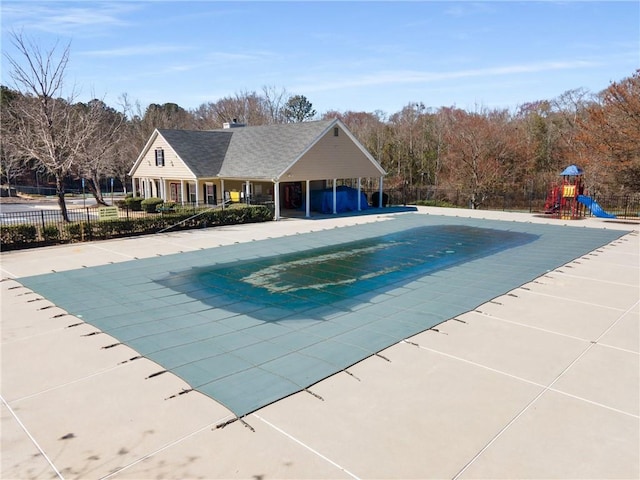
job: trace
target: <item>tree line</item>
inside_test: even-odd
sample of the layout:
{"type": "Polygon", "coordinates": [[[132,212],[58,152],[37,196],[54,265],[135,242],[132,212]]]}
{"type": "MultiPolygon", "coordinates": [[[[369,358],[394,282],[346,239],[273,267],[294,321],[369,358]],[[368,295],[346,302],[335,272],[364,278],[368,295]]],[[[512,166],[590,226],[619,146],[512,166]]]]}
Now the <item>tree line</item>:
{"type": "Polygon", "coordinates": [[[479,107],[472,111],[451,107],[429,108],[422,102],[411,102],[396,113],[372,112],[330,111],[318,114],[304,95],[291,94],[284,89],[265,85],[261,91],[241,91],[193,109],[185,109],[174,103],[142,105],[123,94],[117,109],[96,98],[86,103],[78,102],[74,92],[63,99],[65,73],[70,53],[69,45],[44,50],[20,34],[11,34],[19,58],[7,57],[14,85],[1,87],[1,124],[0,163],[3,182],[10,183],[32,169],[54,179],[61,214],[66,218],[65,181],[81,178],[99,203],[104,203],[99,185],[106,178],[117,178],[124,185],[128,184],[127,173],[155,128],[208,130],[222,127],[224,123],[236,121],[251,126],[332,118],[340,118],[388,173],[385,183],[390,189],[404,186],[454,189],[464,194],[473,208],[481,208],[489,193],[514,193],[546,188],[568,164],[578,164],[585,170],[587,187],[591,193],[620,194],[640,191],[640,70],[597,93],[579,89],[570,90],[556,98],[523,104],[514,110],[479,107]]]}
{"type": "Polygon", "coordinates": [[[640,193],[640,69],[629,77],[612,83],[603,91],[593,94],[584,89],[570,90],[553,99],[526,103],[514,110],[479,107],[472,112],[454,107],[427,108],[422,102],[411,102],[400,111],[387,116],[382,112],[327,112],[323,116],[340,118],[390,174],[386,185],[432,186],[461,191],[466,195],[472,208],[479,208],[490,193],[515,194],[521,192],[545,190],[552,182],[557,182],[559,173],[572,163],[584,168],[587,191],[600,195],[640,193]]]}

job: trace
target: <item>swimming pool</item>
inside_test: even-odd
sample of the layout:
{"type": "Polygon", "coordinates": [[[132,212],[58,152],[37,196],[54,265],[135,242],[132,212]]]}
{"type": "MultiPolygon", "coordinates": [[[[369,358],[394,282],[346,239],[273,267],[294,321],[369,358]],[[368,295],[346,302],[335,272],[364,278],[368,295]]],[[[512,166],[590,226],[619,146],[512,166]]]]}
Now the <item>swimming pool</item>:
{"type": "Polygon", "coordinates": [[[245,314],[247,305],[254,304],[253,317],[266,321],[294,320],[301,315],[321,318],[329,305],[340,309],[341,301],[354,299],[365,304],[377,295],[416,279],[454,265],[533,241],[537,236],[524,233],[459,225],[438,225],[418,227],[370,238],[301,251],[294,253],[208,266],[200,266],[181,272],[170,273],[158,283],[216,307],[224,307],[245,314]],[[264,315],[265,306],[281,309],[282,315],[274,319],[272,314],[264,315]]]}
{"type": "Polygon", "coordinates": [[[623,235],[626,232],[409,214],[388,221],[153,258],[24,278],[20,281],[70,313],[83,319],[184,379],[193,388],[212,397],[240,416],[301,390],[396,343],[473,308],[623,235]]]}

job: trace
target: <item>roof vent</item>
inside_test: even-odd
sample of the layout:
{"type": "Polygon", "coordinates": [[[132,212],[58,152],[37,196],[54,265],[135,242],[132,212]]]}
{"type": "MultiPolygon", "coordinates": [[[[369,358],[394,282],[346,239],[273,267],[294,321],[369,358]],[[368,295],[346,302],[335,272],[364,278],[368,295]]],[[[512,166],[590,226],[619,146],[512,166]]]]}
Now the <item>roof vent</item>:
{"type": "Polygon", "coordinates": [[[232,122],[227,122],[223,123],[223,128],[225,129],[242,127],[246,126],[245,124],[236,122],[238,120],[234,118],[232,122]]]}

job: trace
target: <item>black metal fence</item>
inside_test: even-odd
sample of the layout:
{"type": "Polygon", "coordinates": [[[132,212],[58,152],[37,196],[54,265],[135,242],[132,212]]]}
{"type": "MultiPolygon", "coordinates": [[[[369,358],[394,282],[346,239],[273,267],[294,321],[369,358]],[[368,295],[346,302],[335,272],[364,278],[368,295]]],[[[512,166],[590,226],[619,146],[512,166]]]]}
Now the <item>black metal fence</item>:
{"type": "Polygon", "coordinates": [[[127,236],[145,233],[149,233],[148,229],[157,230],[166,226],[169,218],[187,218],[197,212],[210,209],[193,206],[186,206],[174,211],[150,213],[125,207],[109,206],[111,207],[91,207],[67,209],[69,221],[65,221],[59,209],[23,211],[19,212],[0,212],[0,241],[3,250],[61,243],[127,236]],[[149,219],[147,223],[134,225],[130,221],[136,219],[149,219]]]}
{"type": "Polygon", "coordinates": [[[124,207],[95,207],[68,209],[69,221],[65,221],[59,210],[42,210],[22,212],[5,212],[0,214],[0,244],[3,250],[23,248],[61,243],[78,242],[123,237],[183,229],[204,228],[212,226],[269,221],[273,218],[273,210],[269,205],[255,206],[238,204],[230,207],[221,207],[187,205],[152,213],[124,207]]]}
{"type": "MultiPolygon", "coordinates": [[[[52,197],[57,195],[57,190],[54,186],[48,185],[12,185],[11,188],[15,191],[24,194],[29,195],[48,196],[52,197]]],[[[87,187],[83,192],[82,188],[65,187],[65,195],[74,195],[79,196],[86,195],[88,199],[92,195],[87,187]]],[[[122,189],[112,191],[108,186],[101,185],[101,192],[103,197],[107,198],[113,194],[115,196],[122,196],[126,193],[120,190],[122,189]]]]}
{"type": "MultiPolygon", "coordinates": [[[[471,208],[469,196],[460,190],[429,187],[414,187],[408,186],[404,188],[385,189],[384,193],[389,205],[421,205],[448,206],[462,208],[471,208]]],[[[548,193],[545,189],[538,191],[525,191],[517,193],[492,192],[479,197],[480,209],[488,210],[517,211],[533,213],[544,213],[548,193]]],[[[605,211],[621,218],[632,219],[640,219],[640,193],[624,195],[602,195],[596,194],[591,196],[605,211]]],[[[377,190],[364,190],[371,206],[377,206],[377,190]]],[[[588,209],[586,215],[590,215],[588,209]]]]}
{"type": "MultiPolygon", "coordinates": [[[[88,241],[93,230],[91,226],[98,223],[105,217],[103,208],[94,207],[67,209],[69,222],[65,221],[59,209],[22,211],[18,212],[0,212],[0,235],[4,249],[11,244],[30,244],[39,245],[64,242],[74,240],[80,235],[83,241],[85,236],[79,229],[86,230],[88,241]]],[[[126,208],[110,207],[111,219],[115,218],[125,220],[144,217],[151,215],[143,211],[133,211],[126,208]]]]}
{"type": "MultiPolygon", "coordinates": [[[[147,233],[155,226],[157,231],[170,225],[170,217],[183,219],[215,207],[211,205],[195,205],[191,204],[153,213],[131,209],[125,206],[74,208],[68,209],[69,222],[65,221],[58,209],[11,212],[0,212],[0,237],[2,249],[91,240],[101,238],[109,238],[147,233]],[[145,218],[143,227],[132,227],[129,220],[145,218]]],[[[385,205],[427,205],[469,208],[468,199],[461,191],[429,188],[385,189],[383,195],[385,205]]],[[[519,194],[493,193],[482,198],[481,208],[489,210],[518,211],[534,213],[543,213],[545,208],[546,193],[536,192],[524,192],[519,194]]],[[[613,214],[622,219],[640,220],[640,194],[629,195],[609,196],[596,195],[592,196],[606,212],[613,214]]],[[[374,207],[378,205],[378,191],[365,191],[370,204],[374,207]]],[[[273,201],[266,206],[273,212],[273,201]]],[[[219,204],[218,209],[225,209],[224,204],[219,204]]]]}
{"type": "MultiPolygon", "coordinates": [[[[388,201],[388,205],[422,205],[445,206],[464,208],[471,208],[469,196],[463,191],[458,189],[414,186],[407,186],[398,188],[384,189],[384,199],[388,201]]],[[[543,209],[546,199],[546,192],[533,192],[511,193],[492,192],[478,197],[479,208],[487,210],[522,211],[534,212],[543,209]]],[[[364,190],[371,206],[377,206],[378,190],[364,190]]]]}

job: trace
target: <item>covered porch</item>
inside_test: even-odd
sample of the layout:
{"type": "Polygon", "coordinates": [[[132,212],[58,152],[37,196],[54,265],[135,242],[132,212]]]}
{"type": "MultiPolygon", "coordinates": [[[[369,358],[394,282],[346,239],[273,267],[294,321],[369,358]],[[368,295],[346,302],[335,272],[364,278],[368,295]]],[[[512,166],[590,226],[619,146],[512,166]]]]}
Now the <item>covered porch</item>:
{"type": "Polygon", "coordinates": [[[314,192],[324,192],[324,203],[329,205],[330,213],[340,213],[343,203],[339,197],[344,194],[338,190],[342,187],[354,188],[356,200],[350,203],[349,210],[358,211],[368,208],[370,202],[362,195],[364,182],[376,185],[379,192],[377,205],[370,204],[375,207],[383,207],[383,176],[376,179],[365,179],[361,178],[288,181],[234,178],[172,179],[145,177],[136,177],[132,179],[133,195],[145,198],[160,198],[165,201],[181,205],[223,205],[231,203],[263,204],[271,202],[274,206],[274,218],[278,220],[283,209],[303,211],[306,218],[311,217],[314,205],[311,197],[314,192]]]}

